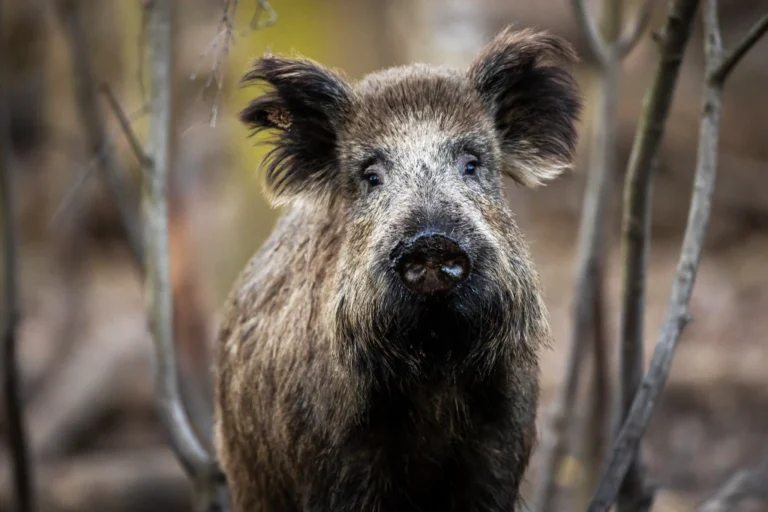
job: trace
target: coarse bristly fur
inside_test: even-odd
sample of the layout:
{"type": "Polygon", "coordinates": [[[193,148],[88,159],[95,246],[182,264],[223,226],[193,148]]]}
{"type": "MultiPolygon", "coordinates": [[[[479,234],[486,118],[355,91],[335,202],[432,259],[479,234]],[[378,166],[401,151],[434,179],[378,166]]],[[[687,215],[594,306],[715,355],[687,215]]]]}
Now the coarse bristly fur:
{"type": "Polygon", "coordinates": [[[574,81],[563,66],[576,58],[568,43],[545,32],[505,29],[483,50],[466,71],[418,65],[382,70],[352,85],[341,75],[308,60],[266,56],[258,60],[244,81],[268,85],[268,90],[241,112],[241,119],[255,130],[273,132],[273,148],[266,162],[266,184],[275,202],[288,205],[270,237],[239,277],[226,306],[216,357],[216,445],[237,511],[266,512],[511,511],[519,504],[519,487],[535,441],[535,414],[538,397],[538,354],[550,339],[548,319],[529,252],[503,196],[502,174],[530,188],[547,182],[570,165],[576,140],[575,123],[581,105],[574,81]],[[422,296],[404,287],[390,261],[394,248],[423,230],[447,234],[463,248],[472,264],[468,278],[444,296],[422,296]]]}

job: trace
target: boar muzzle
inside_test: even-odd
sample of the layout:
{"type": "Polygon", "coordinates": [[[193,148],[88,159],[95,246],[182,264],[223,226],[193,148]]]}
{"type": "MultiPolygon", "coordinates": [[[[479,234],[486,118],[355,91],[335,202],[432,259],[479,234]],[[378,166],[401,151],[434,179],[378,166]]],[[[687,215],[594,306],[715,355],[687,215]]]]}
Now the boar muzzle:
{"type": "Polygon", "coordinates": [[[418,294],[427,295],[449,292],[466,279],[470,273],[471,265],[469,256],[456,241],[443,234],[431,232],[423,232],[408,240],[399,242],[390,253],[390,258],[394,269],[405,287],[418,294]]]}

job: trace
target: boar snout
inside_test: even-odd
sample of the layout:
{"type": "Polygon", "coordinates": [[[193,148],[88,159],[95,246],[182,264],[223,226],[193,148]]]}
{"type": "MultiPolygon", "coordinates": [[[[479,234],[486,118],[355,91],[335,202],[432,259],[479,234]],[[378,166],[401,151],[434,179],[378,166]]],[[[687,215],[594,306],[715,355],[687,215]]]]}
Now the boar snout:
{"type": "Polygon", "coordinates": [[[464,281],[468,277],[471,267],[470,258],[456,241],[443,234],[431,232],[423,232],[406,241],[399,242],[391,252],[390,257],[394,268],[403,284],[409,289],[416,293],[425,295],[448,292],[464,281]]]}

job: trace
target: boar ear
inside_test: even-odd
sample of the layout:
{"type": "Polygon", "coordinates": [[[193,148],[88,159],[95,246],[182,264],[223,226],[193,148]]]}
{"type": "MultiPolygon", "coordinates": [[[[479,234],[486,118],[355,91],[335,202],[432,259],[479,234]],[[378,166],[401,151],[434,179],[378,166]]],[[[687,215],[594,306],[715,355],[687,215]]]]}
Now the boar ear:
{"type": "Polygon", "coordinates": [[[345,117],[350,111],[352,92],[350,86],[341,76],[309,60],[283,58],[269,55],[256,60],[251,70],[241,79],[244,84],[267,84],[267,92],[253,100],[240,114],[240,120],[251,128],[254,134],[266,130],[275,130],[275,137],[269,141],[274,146],[265,159],[266,170],[265,184],[278,203],[301,192],[322,193],[328,190],[336,169],[338,131],[345,117]]]}
{"type": "Polygon", "coordinates": [[[536,187],[554,178],[571,165],[577,139],[575,126],[581,107],[581,102],[574,79],[560,64],[576,61],[576,54],[567,42],[557,36],[531,30],[515,31],[508,27],[485,47],[469,68],[469,78],[492,114],[501,143],[505,172],[522,185],[536,187]]]}

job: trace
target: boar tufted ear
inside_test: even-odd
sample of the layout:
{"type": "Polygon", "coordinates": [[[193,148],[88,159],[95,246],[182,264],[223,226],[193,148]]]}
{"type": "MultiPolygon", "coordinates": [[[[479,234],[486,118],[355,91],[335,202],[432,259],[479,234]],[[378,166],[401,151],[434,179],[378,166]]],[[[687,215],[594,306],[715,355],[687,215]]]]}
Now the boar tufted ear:
{"type": "Polygon", "coordinates": [[[528,29],[517,31],[507,28],[482,50],[469,69],[469,78],[492,114],[501,143],[504,161],[504,171],[521,184],[532,187],[538,186],[556,177],[571,165],[577,140],[575,124],[581,109],[581,102],[574,79],[560,64],[577,61],[575,52],[566,41],[553,35],[528,29]]]}
{"type": "Polygon", "coordinates": [[[240,114],[240,120],[253,129],[254,134],[267,130],[276,130],[275,137],[269,141],[274,146],[265,159],[266,170],[265,183],[277,202],[303,192],[322,193],[330,189],[329,185],[333,178],[336,162],[338,131],[345,117],[350,111],[352,94],[351,87],[340,75],[309,60],[285,58],[269,55],[256,60],[251,70],[241,79],[244,84],[266,84],[269,89],[262,95],[253,100],[240,114]]]}

